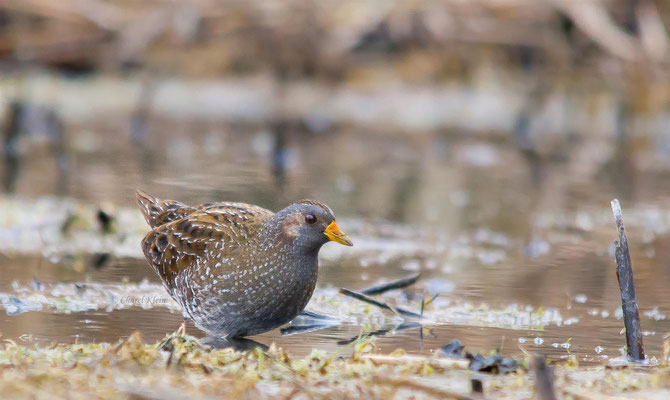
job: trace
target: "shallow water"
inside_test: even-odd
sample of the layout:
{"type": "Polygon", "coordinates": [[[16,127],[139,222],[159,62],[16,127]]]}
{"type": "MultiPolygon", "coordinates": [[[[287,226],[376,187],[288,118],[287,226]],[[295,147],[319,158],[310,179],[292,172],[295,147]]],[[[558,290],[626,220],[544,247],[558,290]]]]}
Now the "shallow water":
{"type": "MultiPolygon", "coordinates": [[[[439,295],[425,310],[430,320],[422,331],[418,328],[392,332],[377,341],[383,351],[401,347],[412,353],[431,353],[456,337],[471,351],[501,350],[512,357],[527,351],[562,359],[572,353],[585,362],[597,362],[619,356],[624,343],[612,244],[616,234],[609,207],[611,198],[621,198],[631,244],[646,352],[651,356],[660,356],[663,336],[670,330],[670,300],[666,290],[670,283],[670,202],[670,166],[647,146],[635,146],[624,152],[608,137],[562,138],[555,150],[528,154],[500,136],[472,137],[455,132],[409,134],[402,136],[347,130],[319,133],[288,130],[280,139],[268,130],[253,130],[207,122],[173,123],[151,120],[146,138],[111,134],[126,129],[114,121],[97,127],[71,127],[64,152],[54,154],[47,143],[27,137],[23,142],[23,154],[0,216],[0,299],[5,299],[0,314],[1,338],[40,343],[61,342],[115,341],[139,329],[147,340],[157,340],[178,328],[183,319],[178,311],[160,304],[67,312],[71,301],[58,310],[42,303],[30,303],[24,288],[83,285],[108,284],[113,289],[148,280],[148,290],[159,290],[158,281],[140,256],[139,239],[146,230],[133,204],[136,187],[157,195],[192,203],[220,200],[244,201],[276,209],[298,198],[311,197],[327,202],[335,211],[342,229],[351,234],[356,246],[347,249],[330,243],[322,250],[319,286],[309,309],[344,320],[340,325],[284,337],[276,330],[253,338],[262,343],[276,342],[297,356],[317,348],[350,352],[350,347],[338,344],[363,332],[401,324],[402,320],[377,310],[364,311],[361,305],[335,293],[338,286],[355,289],[421,272],[423,277],[413,288],[384,295],[384,300],[418,311],[422,298],[439,295]],[[60,235],[64,217],[76,212],[84,221],[99,206],[118,217],[118,233],[102,236],[93,222],[72,227],[74,233],[60,235]],[[96,268],[93,253],[110,253],[109,261],[96,268]],[[35,305],[32,310],[11,308],[16,300],[35,305]]],[[[198,329],[189,324],[186,331],[200,337],[198,329]]]]}

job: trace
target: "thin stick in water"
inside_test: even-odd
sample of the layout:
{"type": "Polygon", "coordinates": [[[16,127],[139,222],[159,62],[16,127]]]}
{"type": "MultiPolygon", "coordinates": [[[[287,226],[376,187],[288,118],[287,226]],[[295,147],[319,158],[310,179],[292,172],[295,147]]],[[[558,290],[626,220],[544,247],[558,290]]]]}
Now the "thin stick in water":
{"type": "Polygon", "coordinates": [[[360,292],[366,295],[376,295],[384,293],[391,290],[397,289],[401,289],[409,286],[415,283],[419,279],[420,273],[415,275],[390,282],[372,286],[362,290],[360,292]]]}
{"type": "Polygon", "coordinates": [[[618,200],[613,199],[611,205],[619,235],[619,241],[615,243],[615,255],[617,266],[617,274],[621,295],[624,323],[626,332],[627,352],[628,357],[634,361],[641,361],[645,359],[642,335],[639,316],[638,304],[636,299],[631,258],[625,229],[623,221],[621,206],[618,200]]]}

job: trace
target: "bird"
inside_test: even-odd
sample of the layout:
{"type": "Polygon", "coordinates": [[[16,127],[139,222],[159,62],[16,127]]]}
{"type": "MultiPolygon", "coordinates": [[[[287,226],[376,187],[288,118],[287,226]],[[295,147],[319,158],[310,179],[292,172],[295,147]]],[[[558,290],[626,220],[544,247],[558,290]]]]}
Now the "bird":
{"type": "Polygon", "coordinates": [[[236,338],[255,335],[271,330],[289,322],[304,310],[315,289],[318,272],[318,254],[321,247],[330,241],[349,246],[354,245],[347,235],[340,230],[330,207],[315,200],[300,200],[275,213],[259,206],[236,202],[215,202],[193,207],[174,200],[161,200],[138,189],[137,201],[145,220],[152,227],[140,243],[146,259],[170,295],[180,306],[185,316],[191,319],[198,328],[215,337],[236,338]]]}

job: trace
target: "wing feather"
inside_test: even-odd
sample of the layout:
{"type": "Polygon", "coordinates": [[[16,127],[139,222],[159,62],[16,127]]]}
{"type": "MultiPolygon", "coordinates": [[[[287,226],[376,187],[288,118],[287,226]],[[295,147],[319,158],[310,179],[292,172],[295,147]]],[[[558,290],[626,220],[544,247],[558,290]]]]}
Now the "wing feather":
{"type": "MultiPolygon", "coordinates": [[[[177,287],[180,275],[197,265],[204,265],[213,258],[234,258],[236,250],[248,243],[258,232],[264,221],[272,216],[272,212],[263,208],[239,203],[215,203],[201,206],[191,213],[183,217],[156,227],[147,234],[141,244],[146,258],[168,288],[172,291],[177,287]]],[[[222,268],[231,267],[222,264],[222,268]]]]}

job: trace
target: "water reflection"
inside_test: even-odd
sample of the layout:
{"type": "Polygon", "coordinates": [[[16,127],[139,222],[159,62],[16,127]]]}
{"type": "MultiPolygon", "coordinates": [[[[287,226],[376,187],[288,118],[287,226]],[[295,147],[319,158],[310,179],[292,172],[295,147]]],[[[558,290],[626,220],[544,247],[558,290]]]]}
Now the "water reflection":
{"type": "Polygon", "coordinates": [[[286,121],[278,121],[273,125],[274,141],[272,155],[272,169],[275,182],[280,191],[286,183],[286,169],[288,168],[289,160],[289,153],[287,147],[287,125],[286,121]]]}
{"type": "Polygon", "coordinates": [[[22,157],[28,160],[36,158],[28,155],[35,142],[47,141],[50,154],[55,162],[55,168],[49,168],[56,171],[56,177],[51,188],[52,192],[63,197],[68,194],[68,185],[70,164],[65,127],[62,119],[54,109],[48,108],[15,100],[9,103],[5,124],[2,131],[3,136],[4,170],[3,188],[7,194],[16,192],[17,181],[21,173],[22,157]]]}
{"type": "Polygon", "coordinates": [[[22,111],[22,104],[16,101],[12,101],[9,106],[9,110],[4,131],[4,147],[3,145],[5,160],[5,174],[3,182],[3,186],[6,192],[10,193],[14,192],[19,168],[19,164],[18,139],[20,131],[20,123],[22,111]]]}
{"type": "Polygon", "coordinates": [[[250,350],[258,347],[264,350],[268,350],[268,346],[264,344],[248,338],[227,338],[207,336],[199,340],[201,344],[216,349],[230,348],[241,351],[250,350]]]}

